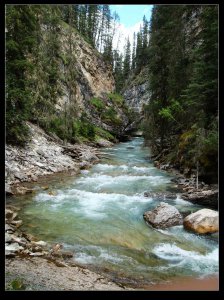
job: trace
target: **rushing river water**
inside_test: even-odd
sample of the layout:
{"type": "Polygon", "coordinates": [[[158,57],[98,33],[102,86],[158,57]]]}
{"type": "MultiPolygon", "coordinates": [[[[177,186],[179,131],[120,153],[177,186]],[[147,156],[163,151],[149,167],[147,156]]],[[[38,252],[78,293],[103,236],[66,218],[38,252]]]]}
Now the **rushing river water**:
{"type": "MultiPolygon", "coordinates": [[[[156,169],[149,160],[149,149],[143,147],[143,138],[134,138],[132,141],[118,144],[113,147],[101,150],[108,156],[89,170],[83,170],[79,176],[57,179],[47,182],[50,190],[42,190],[38,184],[36,194],[11,198],[12,203],[21,207],[20,216],[24,221],[23,229],[46,241],[63,243],[64,248],[74,252],[74,260],[79,263],[103,270],[107,269],[119,281],[122,277],[131,280],[151,282],[158,282],[184,276],[190,276],[199,277],[218,273],[218,240],[209,236],[201,236],[185,231],[182,226],[177,226],[163,230],[157,230],[147,226],[143,218],[143,213],[154,208],[160,203],[160,199],[144,198],[144,191],[158,192],[175,191],[174,183],[170,181],[173,177],[166,172],[156,169]],[[53,194],[48,192],[53,189],[53,194]]],[[[181,211],[194,211],[202,208],[183,200],[177,195],[177,199],[163,201],[175,206],[181,211]]]]}

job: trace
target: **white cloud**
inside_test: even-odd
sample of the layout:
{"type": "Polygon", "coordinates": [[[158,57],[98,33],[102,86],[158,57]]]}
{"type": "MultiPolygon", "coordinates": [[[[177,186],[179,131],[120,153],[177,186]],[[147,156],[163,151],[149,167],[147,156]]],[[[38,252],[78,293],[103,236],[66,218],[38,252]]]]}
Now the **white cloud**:
{"type": "Polygon", "coordinates": [[[127,27],[123,24],[119,24],[115,33],[113,40],[113,48],[114,50],[118,49],[120,52],[124,54],[125,46],[127,38],[129,37],[129,40],[131,44],[131,49],[132,51],[133,41],[133,35],[135,31],[136,35],[140,28],[140,25],[142,25],[142,20],[134,25],[129,27],[127,27]]]}

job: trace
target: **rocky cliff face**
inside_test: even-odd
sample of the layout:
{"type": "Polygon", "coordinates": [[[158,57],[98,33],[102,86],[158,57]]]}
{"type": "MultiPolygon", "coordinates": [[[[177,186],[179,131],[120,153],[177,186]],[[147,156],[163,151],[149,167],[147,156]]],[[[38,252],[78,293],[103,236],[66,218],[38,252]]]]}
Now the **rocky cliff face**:
{"type": "MultiPolygon", "coordinates": [[[[69,93],[73,93],[70,98],[74,98],[77,106],[81,110],[89,108],[89,100],[93,97],[106,97],[107,94],[112,93],[115,89],[115,83],[112,71],[112,67],[103,60],[102,55],[95,50],[90,44],[86,42],[76,30],[64,25],[60,28],[61,51],[63,56],[71,56],[73,70],[75,74],[75,80],[72,81],[70,86],[65,82],[61,81],[61,85],[64,92],[64,95],[57,100],[57,109],[64,109],[65,102],[69,103],[69,93]]],[[[65,60],[61,64],[61,72],[67,80],[68,70],[68,65],[65,60]]]]}
{"type": "MultiPolygon", "coordinates": [[[[84,39],[75,29],[62,22],[58,30],[58,41],[59,47],[56,59],[56,69],[61,71],[56,78],[56,85],[59,92],[52,96],[58,115],[65,116],[66,111],[67,117],[76,119],[81,117],[84,113],[89,122],[96,126],[115,134],[116,136],[120,135],[129,122],[127,107],[121,103],[117,103],[115,98],[111,96],[115,90],[115,79],[114,81],[112,66],[105,62],[102,55],[88,43],[84,39]],[[92,102],[94,99],[95,103],[92,102]]],[[[44,74],[36,73],[37,82],[37,88],[40,92],[36,96],[38,102],[38,97],[43,97],[45,91],[51,89],[44,80],[44,74]]],[[[43,30],[44,37],[42,42],[43,44],[42,49],[48,47],[47,41],[49,40],[49,31],[43,30]]]]}
{"type": "MultiPolygon", "coordinates": [[[[111,66],[104,61],[102,55],[87,43],[74,28],[62,23],[59,29],[59,50],[57,56],[54,56],[56,69],[60,69],[60,73],[56,76],[56,80],[51,86],[44,71],[43,60],[38,58],[37,63],[39,64],[33,76],[35,80],[36,84],[34,91],[34,102],[42,104],[43,110],[37,111],[36,115],[41,116],[46,111],[45,118],[51,118],[53,114],[60,117],[73,122],[80,118],[84,114],[88,121],[100,130],[104,129],[112,133],[117,137],[121,135],[129,121],[127,114],[128,111],[119,95],[114,94],[115,84],[111,66]],[[48,107],[50,101],[48,97],[52,95],[53,90],[53,105],[55,105],[56,113],[51,111],[48,107]]],[[[36,181],[38,177],[60,172],[72,170],[77,173],[80,168],[87,167],[94,162],[98,160],[93,147],[82,144],[73,144],[65,143],[54,133],[45,131],[32,123],[28,122],[28,128],[31,134],[31,139],[24,148],[8,145],[6,147],[6,166],[5,170],[6,180],[6,191],[10,194],[10,185],[17,184],[23,182],[36,181]]],[[[114,139],[110,133],[103,131],[102,136],[97,132],[97,138],[91,143],[97,146],[108,146],[109,142],[104,139],[114,139]]],[[[43,27],[42,52],[43,57],[46,53],[46,47],[48,47],[48,32],[43,27]]]]}
{"type": "MultiPolygon", "coordinates": [[[[28,123],[29,130],[31,131],[32,137],[31,141],[23,148],[10,145],[6,145],[5,158],[5,169],[6,193],[11,194],[12,193],[10,185],[18,184],[22,182],[28,182],[37,181],[38,177],[44,176],[60,172],[72,171],[75,175],[81,169],[89,166],[100,159],[97,156],[97,149],[86,145],[72,145],[67,143],[66,147],[61,140],[55,136],[46,134],[42,129],[35,125],[28,123]]],[[[17,192],[16,188],[13,192],[17,194],[19,193],[23,194],[24,191],[20,189],[17,192]]]]}
{"type": "Polygon", "coordinates": [[[142,113],[143,105],[147,103],[150,95],[147,89],[147,83],[145,83],[138,85],[134,85],[131,87],[125,90],[123,94],[125,100],[128,106],[129,105],[135,111],[139,113],[142,113]]]}
{"type": "Polygon", "coordinates": [[[124,90],[123,89],[123,94],[126,104],[130,107],[136,112],[142,114],[143,110],[143,105],[148,103],[150,96],[150,90],[148,86],[147,80],[148,76],[148,70],[147,68],[143,68],[140,73],[131,77],[126,84],[124,90]]]}

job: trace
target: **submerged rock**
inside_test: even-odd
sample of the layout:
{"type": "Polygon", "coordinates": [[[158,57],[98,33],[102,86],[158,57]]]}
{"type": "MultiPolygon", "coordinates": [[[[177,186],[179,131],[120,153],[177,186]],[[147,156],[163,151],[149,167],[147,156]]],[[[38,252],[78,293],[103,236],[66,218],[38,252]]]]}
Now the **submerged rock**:
{"type": "Polygon", "coordinates": [[[185,229],[193,231],[200,234],[210,233],[214,233],[219,231],[219,227],[218,218],[219,215],[218,212],[210,209],[205,208],[198,211],[187,216],[184,220],[183,224],[185,229]]]}
{"type": "Polygon", "coordinates": [[[183,223],[183,219],[181,214],[180,213],[176,208],[176,207],[170,205],[164,202],[161,202],[154,210],[145,212],[143,215],[143,217],[147,223],[151,225],[156,228],[165,228],[177,225],[181,225],[183,223]]]}

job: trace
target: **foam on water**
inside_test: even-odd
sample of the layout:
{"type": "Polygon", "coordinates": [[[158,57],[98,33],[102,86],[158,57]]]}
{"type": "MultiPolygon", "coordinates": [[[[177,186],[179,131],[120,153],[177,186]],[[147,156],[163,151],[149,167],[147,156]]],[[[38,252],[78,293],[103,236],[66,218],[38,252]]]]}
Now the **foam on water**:
{"type": "MultiPolygon", "coordinates": [[[[137,194],[132,196],[128,196],[124,194],[112,193],[101,193],[84,191],[76,189],[67,190],[67,193],[58,190],[56,195],[50,195],[45,193],[41,193],[36,196],[35,200],[39,202],[49,202],[53,210],[60,210],[63,204],[72,205],[70,210],[79,215],[81,214],[89,218],[99,219],[103,219],[108,217],[108,212],[111,212],[111,209],[127,210],[126,209],[133,206],[133,203],[138,203],[138,209],[142,208],[140,207],[141,203],[149,203],[153,200],[151,198],[147,198],[140,194],[137,194]]],[[[134,210],[129,210],[133,213],[136,212],[136,206],[134,210]]]]}
{"type": "MultiPolygon", "coordinates": [[[[143,217],[144,212],[152,209],[159,204],[158,199],[144,197],[144,191],[162,192],[174,187],[174,183],[170,182],[170,175],[152,166],[148,159],[150,151],[141,147],[144,139],[138,138],[130,142],[119,144],[113,148],[103,149],[103,153],[108,155],[108,159],[102,159],[100,164],[95,165],[88,170],[82,170],[79,176],[75,176],[73,181],[66,182],[63,188],[61,181],[58,185],[54,180],[51,194],[47,191],[40,190],[34,195],[26,195],[31,199],[25,204],[21,198],[21,212],[24,219],[24,225],[31,234],[40,234],[40,239],[55,242],[63,242],[68,244],[69,249],[75,252],[75,260],[80,263],[104,266],[118,271],[122,270],[126,276],[143,276],[147,279],[161,279],[177,276],[212,274],[218,271],[218,250],[217,241],[185,231],[182,225],[159,230],[150,227],[145,224],[143,217]],[[134,149],[127,149],[127,145],[134,146],[134,149]]],[[[199,209],[193,203],[183,200],[178,195],[176,199],[163,200],[174,205],[180,210],[185,211],[199,209]]]]}
{"type": "Polygon", "coordinates": [[[137,171],[141,173],[148,172],[149,170],[153,170],[156,168],[152,167],[141,167],[133,166],[133,170],[137,171]]]}
{"type": "Polygon", "coordinates": [[[184,200],[179,196],[181,195],[177,194],[177,198],[175,199],[175,203],[182,206],[194,206],[192,205],[194,204],[189,201],[184,200]]]}
{"type": "Polygon", "coordinates": [[[117,170],[121,169],[121,170],[125,171],[129,168],[128,167],[127,165],[116,165],[102,164],[98,164],[95,166],[94,167],[95,170],[106,171],[109,169],[110,170],[117,170]]]}
{"type": "Polygon", "coordinates": [[[105,249],[101,247],[87,246],[86,247],[82,247],[80,248],[82,249],[74,251],[76,252],[75,258],[74,260],[80,263],[86,264],[104,262],[109,262],[113,264],[119,265],[124,262],[129,263],[135,263],[134,259],[125,255],[119,255],[108,249],[105,249]]]}
{"type": "Polygon", "coordinates": [[[148,180],[149,184],[156,185],[160,183],[168,183],[169,179],[159,175],[155,176],[147,175],[127,175],[113,176],[95,173],[91,176],[87,177],[82,177],[75,182],[78,184],[92,184],[96,186],[100,187],[104,185],[113,184],[113,185],[128,182],[133,182],[141,180],[148,180]]]}
{"type": "Polygon", "coordinates": [[[153,253],[155,254],[160,258],[165,260],[169,262],[169,267],[173,267],[186,268],[194,271],[199,273],[202,272],[207,274],[211,274],[218,271],[218,259],[219,261],[218,247],[209,252],[206,252],[206,254],[202,254],[198,252],[194,251],[185,250],[173,244],[166,243],[162,243],[153,248],[153,253]]]}

